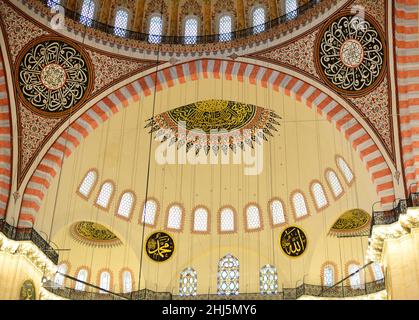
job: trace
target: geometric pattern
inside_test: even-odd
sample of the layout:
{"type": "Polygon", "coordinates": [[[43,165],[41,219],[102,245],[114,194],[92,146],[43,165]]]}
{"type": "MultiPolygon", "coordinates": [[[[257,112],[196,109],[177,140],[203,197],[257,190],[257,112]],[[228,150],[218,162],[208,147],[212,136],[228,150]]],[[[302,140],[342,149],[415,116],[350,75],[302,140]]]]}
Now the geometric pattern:
{"type": "Polygon", "coordinates": [[[249,63],[228,61],[213,59],[202,59],[169,67],[152,74],[143,77],[113,92],[94,105],[71,124],[68,128],[53,144],[44,156],[29,181],[24,192],[20,214],[19,225],[23,227],[31,227],[52,179],[56,176],[62,165],[62,156],[68,157],[89,134],[113,115],[126,107],[132,102],[138,102],[141,96],[150,96],[155,88],[158,91],[201,78],[207,78],[231,80],[235,79],[242,83],[246,79],[250,84],[263,88],[271,87],[275,91],[283,91],[285,95],[294,96],[299,101],[305,102],[309,108],[315,108],[319,114],[335,125],[338,130],[342,132],[363,161],[375,186],[383,208],[388,210],[395,198],[391,171],[377,146],[362,125],[342,106],[322,91],[299,79],[282,72],[249,63]]]}

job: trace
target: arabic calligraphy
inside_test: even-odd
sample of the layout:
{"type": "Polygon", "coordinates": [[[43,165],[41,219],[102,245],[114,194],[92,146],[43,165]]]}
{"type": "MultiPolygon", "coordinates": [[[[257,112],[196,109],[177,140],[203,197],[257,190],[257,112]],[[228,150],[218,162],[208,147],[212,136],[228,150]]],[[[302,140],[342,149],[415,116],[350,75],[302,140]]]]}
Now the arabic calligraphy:
{"type": "Polygon", "coordinates": [[[293,226],[287,228],[283,231],[281,235],[280,242],[281,247],[285,254],[291,257],[297,257],[303,254],[307,247],[307,238],[304,232],[300,228],[293,226]]]}
{"type": "Polygon", "coordinates": [[[173,239],[167,234],[163,232],[157,232],[150,235],[147,241],[145,249],[149,257],[153,260],[157,262],[162,262],[167,260],[171,257],[173,253],[175,248],[173,239]]]}
{"type": "Polygon", "coordinates": [[[319,65],[322,70],[320,73],[326,80],[334,86],[349,93],[359,93],[374,85],[380,77],[385,65],[385,54],[383,41],[381,35],[371,22],[354,15],[348,14],[344,14],[326,26],[318,43],[319,55],[319,65]]]}

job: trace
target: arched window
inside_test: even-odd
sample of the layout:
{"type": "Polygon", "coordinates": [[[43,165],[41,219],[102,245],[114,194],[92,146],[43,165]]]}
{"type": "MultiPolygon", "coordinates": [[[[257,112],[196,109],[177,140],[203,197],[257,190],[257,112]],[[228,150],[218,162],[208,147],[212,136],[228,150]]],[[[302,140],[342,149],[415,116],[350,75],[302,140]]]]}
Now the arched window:
{"type": "Polygon", "coordinates": [[[256,33],[263,32],[265,29],[265,9],[262,7],[258,7],[254,9],[252,15],[252,20],[253,32],[256,33]]]}
{"type": "Polygon", "coordinates": [[[184,31],[185,40],[185,44],[195,44],[197,40],[198,32],[198,19],[195,17],[190,17],[185,20],[184,31]]]}
{"type": "Polygon", "coordinates": [[[110,182],[106,182],[104,183],[103,183],[96,201],[96,204],[101,207],[105,209],[107,209],[109,206],[111,198],[113,194],[114,187],[112,183],[110,182]]]}
{"type": "Polygon", "coordinates": [[[374,273],[374,277],[376,281],[382,280],[384,277],[383,271],[381,265],[377,263],[376,262],[372,264],[372,268],[374,273]]]}
{"type": "MultiPolygon", "coordinates": [[[[76,277],[78,281],[79,280],[85,282],[87,281],[88,275],[88,271],[85,269],[80,269],[76,277]]],[[[81,282],[77,281],[76,280],[75,290],[84,291],[85,289],[85,284],[81,282]]]]}
{"type": "Polygon", "coordinates": [[[171,206],[168,212],[167,224],[167,228],[169,229],[176,230],[180,230],[182,226],[183,212],[182,208],[178,205],[175,205],[171,206]]]}
{"type": "Polygon", "coordinates": [[[324,190],[322,186],[319,182],[314,182],[313,184],[312,182],[311,189],[312,195],[317,208],[319,210],[327,206],[329,204],[328,203],[324,190]]]}
{"type": "Polygon", "coordinates": [[[93,19],[95,11],[95,2],[92,0],[84,0],[82,6],[80,20],[81,23],[86,25],[90,27],[92,24],[93,19]]]}
{"type": "Polygon", "coordinates": [[[350,184],[353,180],[354,176],[351,170],[348,165],[342,157],[338,157],[337,159],[337,163],[339,168],[343,175],[347,184],[350,184]]]}
{"type": "Polygon", "coordinates": [[[90,170],[85,176],[79,188],[79,192],[83,197],[88,198],[90,195],[97,180],[97,172],[94,170],[90,170]]]}
{"type": "Polygon", "coordinates": [[[129,15],[127,10],[125,9],[118,9],[115,16],[114,31],[115,35],[122,37],[126,37],[126,31],[128,24],[128,19],[129,15]]]}
{"type": "Polygon", "coordinates": [[[219,261],[217,278],[218,282],[217,288],[218,290],[218,295],[239,295],[239,260],[230,254],[228,254],[219,261]]]}
{"type": "Polygon", "coordinates": [[[179,283],[180,281],[179,292],[180,296],[195,296],[197,293],[197,272],[192,268],[185,268],[180,274],[180,278],[179,283]]]}
{"type": "Polygon", "coordinates": [[[68,270],[68,268],[67,264],[63,263],[64,264],[60,264],[55,275],[54,280],[55,287],[62,287],[64,286],[65,278],[62,274],[67,274],[68,270]]]}
{"type": "Polygon", "coordinates": [[[297,192],[292,195],[292,203],[296,217],[297,218],[301,218],[307,215],[308,213],[308,211],[305,198],[303,194],[299,192],[297,192]]]}
{"type": "Polygon", "coordinates": [[[338,198],[343,193],[343,189],[341,184],[336,174],[333,170],[328,170],[326,173],[326,177],[330,188],[335,198],[338,198]]]}
{"type": "Polygon", "coordinates": [[[348,272],[349,274],[356,273],[349,278],[350,284],[352,289],[362,289],[361,276],[360,274],[361,270],[359,272],[359,266],[355,264],[351,264],[348,268],[348,272]]]}
{"type": "MultiPolygon", "coordinates": [[[[100,275],[100,285],[99,285],[101,289],[108,290],[109,292],[110,288],[111,276],[109,272],[105,271],[103,271],[100,275]]],[[[106,291],[100,290],[99,293],[106,293],[106,291]]]]}
{"type": "Polygon", "coordinates": [[[335,279],[335,271],[333,266],[331,265],[325,265],[323,269],[323,286],[330,287],[331,287],[334,285],[335,279]]]}
{"type": "Polygon", "coordinates": [[[123,293],[128,293],[132,292],[132,284],[133,286],[132,279],[132,275],[130,271],[128,270],[124,270],[122,274],[122,283],[123,293]]]}
{"type": "Polygon", "coordinates": [[[194,232],[207,232],[208,230],[208,212],[205,208],[199,207],[201,208],[197,208],[194,212],[193,229],[194,232]]]}
{"type": "Polygon", "coordinates": [[[219,19],[219,40],[222,41],[230,41],[232,38],[232,33],[231,35],[232,29],[232,17],[229,15],[222,15],[219,19]]]}
{"type": "Polygon", "coordinates": [[[297,11],[298,7],[297,0],[285,0],[285,12],[287,16],[287,20],[296,18],[298,14],[297,11]]]}
{"type": "Polygon", "coordinates": [[[275,267],[270,265],[266,265],[260,269],[260,293],[263,294],[274,294],[278,293],[278,281],[277,271],[275,267]]]}
{"type": "Polygon", "coordinates": [[[235,230],[235,215],[234,211],[230,208],[226,207],[228,208],[223,208],[220,212],[220,232],[223,233],[227,233],[234,232],[235,230]]]}
{"type": "Polygon", "coordinates": [[[272,200],[270,203],[270,209],[272,225],[275,226],[280,225],[286,222],[285,218],[284,207],[282,201],[278,200],[272,200]]]}
{"type": "Polygon", "coordinates": [[[53,7],[57,5],[60,5],[61,0],[48,0],[47,3],[47,4],[49,7],[53,7]]]}
{"type": "Polygon", "coordinates": [[[149,30],[149,37],[148,41],[151,43],[160,43],[162,39],[163,27],[163,21],[161,16],[159,15],[154,15],[150,17],[149,30]]]}
{"type": "Polygon", "coordinates": [[[246,210],[246,222],[247,230],[256,230],[261,229],[261,221],[260,212],[259,208],[255,205],[249,205],[246,210]]]}
{"type": "Polygon", "coordinates": [[[156,201],[150,199],[146,201],[143,207],[143,212],[141,220],[141,223],[144,224],[154,226],[155,224],[156,217],[157,211],[157,205],[156,201]]]}
{"type": "Polygon", "coordinates": [[[123,217],[125,218],[129,218],[131,214],[133,207],[135,198],[133,193],[131,192],[125,192],[121,197],[117,213],[118,215],[123,217]]]}

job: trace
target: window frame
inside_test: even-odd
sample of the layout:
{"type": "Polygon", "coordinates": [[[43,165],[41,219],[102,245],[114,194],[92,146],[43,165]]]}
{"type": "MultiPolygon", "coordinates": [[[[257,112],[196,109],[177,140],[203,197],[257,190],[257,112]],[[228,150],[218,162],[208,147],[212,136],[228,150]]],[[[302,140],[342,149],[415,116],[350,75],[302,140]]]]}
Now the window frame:
{"type": "Polygon", "coordinates": [[[311,216],[311,213],[310,208],[308,204],[307,198],[305,194],[302,190],[298,189],[295,189],[290,195],[290,203],[294,216],[295,221],[299,221],[307,218],[311,216]],[[298,193],[300,193],[303,197],[303,198],[307,212],[306,214],[300,217],[298,215],[296,209],[294,205],[294,196],[298,193]]]}
{"type": "Polygon", "coordinates": [[[286,212],[287,212],[286,209],[284,201],[280,198],[276,197],[269,199],[267,206],[270,224],[272,228],[277,228],[285,225],[288,224],[288,220],[286,212]],[[278,201],[281,203],[283,210],[284,222],[277,224],[274,223],[273,215],[273,211],[271,207],[271,206],[274,201],[278,201]]]}
{"type": "Polygon", "coordinates": [[[179,296],[184,297],[190,297],[195,296],[197,295],[198,281],[197,272],[194,268],[190,267],[188,267],[184,269],[179,273],[179,296]],[[193,275],[194,282],[193,285],[194,290],[193,294],[184,294],[182,288],[183,290],[183,286],[182,285],[184,284],[182,280],[190,273],[194,274],[193,275]]]}
{"type": "Polygon", "coordinates": [[[218,260],[217,271],[217,295],[220,296],[236,296],[240,294],[240,263],[239,259],[235,256],[229,253],[222,257],[218,260]],[[221,269],[221,262],[229,258],[231,258],[236,261],[237,261],[237,272],[238,276],[234,278],[236,283],[237,283],[237,292],[234,292],[234,294],[230,294],[220,293],[220,286],[221,282],[219,281],[223,278],[221,278],[220,273],[226,269],[221,269]]]}
{"type": "Polygon", "coordinates": [[[273,295],[278,294],[279,285],[278,284],[278,272],[277,268],[273,265],[269,264],[264,264],[259,270],[259,293],[262,295],[273,295]],[[262,279],[261,279],[263,271],[268,269],[269,268],[274,270],[275,282],[275,291],[273,292],[267,293],[262,287],[262,279]]]}
{"type": "MultiPolygon", "coordinates": [[[[200,33],[201,27],[200,20],[199,16],[198,16],[194,14],[189,14],[191,15],[186,15],[183,19],[182,28],[184,39],[184,44],[187,45],[196,45],[198,42],[198,37],[200,36],[201,32],[200,33]],[[186,39],[186,21],[190,19],[195,19],[197,23],[197,33],[195,37],[195,42],[191,43],[187,43],[186,39]]],[[[190,37],[194,37],[192,36],[187,36],[190,37]]]]}
{"type": "Polygon", "coordinates": [[[336,263],[335,263],[331,261],[326,261],[326,262],[322,264],[321,269],[320,275],[321,277],[321,283],[323,287],[325,287],[329,288],[329,286],[326,286],[324,280],[325,272],[325,268],[327,267],[331,267],[333,270],[333,284],[331,287],[337,283],[338,281],[338,269],[336,263]]]}
{"type": "Polygon", "coordinates": [[[78,11],[80,15],[79,21],[78,22],[87,27],[91,27],[93,23],[96,19],[98,11],[98,7],[97,2],[96,0],[82,0],[84,1],[80,2],[80,7],[78,11]],[[88,2],[90,9],[91,4],[93,4],[93,10],[92,17],[87,19],[90,22],[85,23],[82,21],[82,17],[86,17],[87,16],[83,16],[82,13],[83,7],[85,2],[88,2]]]}
{"type": "Polygon", "coordinates": [[[99,182],[99,174],[97,169],[95,168],[91,168],[86,171],[86,172],[78,186],[76,193],[81,197],[86,200],[90,200],[89,199],[92,195],[94,191],[94,190],[99,182]],[[95,180],[92,185],[88,194],[89,195],[85,195],[79,191],[84,182],[90,172],[94,172],[95,174],[95,180]]]}
{"type": "Polygon", "coordinates": [[[318,180],[312,180],[310,183],[309,188],[310,194],[315,207],[318,212],[320,212],[324,210],[330,206],[330,201],[326,192],[326,190],[322,183],[318,180]],[[316,196],[314,192],[313,187],[315,184],[319,184],[321,186],[326,202],[325,206],[319,207],[316,199],[316,196]]]}
{"type": "Polygon", "coordinates": [[[157,223],[157,221],[160,209],[160,206],[159,202],[156,198],[152,197],[148,197],[147,199],[142,202],[141,209],[138,221],[138,224],[147,226],[152,227],[156,227],[157,223]],[[147,202],[148,201],[152,201],[155,203],[156,207],[156,211],[154,215],[154,219],[153,224],[149,224],[142,221],[144,219],[142,219],[144,211],[145,206],[147,202]]]}
{"type": "Polygon", "coordinates": [[[263,230],[264,226],[263,222],[263,218],[262,215],[263,215],[262,211],[260,207],[257,203],[253,202],[251,202],[246,205],[244,209],[244,221],[245,231],[250,233],[253,232],[257,232],[263,230]],[[247,210],[254,205],[258,210],[258,213],[260,226],[256,228],[251,228],[251,230],[248,226],[248,219],[247,210]]]}
{"type": "Polygon", "coordinates": [[[217,21],[216,28],[218,36],[218,40],[221,42],[228,42],[233,40],[233,38],[232,34],[234,31],[235,20],[234,19],[234,14],[232,14],[232,12],[227,11],[223,11],[218,14],[216,21],[217,21]],[[231,21],[231,32],[221,33],[221,19],[225,16],[226,16],[230,17],[231,21]],[[232,36],[228,38],[230,39],[226,39],[224,40],[222,39],[222,35],[226,35],[229,34],[232,36]]]}
{"type": "MultiPolygon", "coordinates": [[[[90,282],[91,271],[90,271],[89,267],[85,266],[81,266],[76,270],[75,274],[75,278],[78,279],[78,274],[79,276],[80,271],[85,270],[86,270],[87,274],[86,278],[85,280],[81,280],[87,283],[90,282]]],[[[74,284],[73,288],[78,291],[85,292],[86,292],[86,285],[83,283],[79,282],[75,280],[73,280],[74,284]],[[82,290],[76,289],[77,284],[83,285],[83,289],[82,290]]]]}
{"type": "Polygon", "coordinates": [[[334,199],[337,200],[341,198],[345,193],[345,190],[343,185],[336,172],[331,168],[326,168],[325,171],[324,175],[328,186],[334,199]],[[336,177],[336,178],[339,183],[342,190],[342,191],[339,195],[335,195],[335,193],[329,178],[329,173],[332,172],[336,177]]]}
{"type": "Polygon", "coordinates": [[[122,293],[126,294],[135,291],[135,283],[132,270],[128,268],[122,268],[120,271],[120,289],[122,293]],[[125,282],[124,275],[126,272],[130,274],[131,280],[131,291],[127,292],[125,292],[125,282]]]}
{"type": "MultiPolygon", "coordinates": [[[[97,279],[98,287],[99,287],[108,291],[112,291],[113,284],[113,280],[112,271],[109,269],[100,269],[98,273],[98,281],[97,279]],[[107,273],[109,276],[109,288],[102,288],[102,275],[103,273],[107,273]]],[[[98,292],[101,294],[106,294],[108,293],[100,289],[98,289],[98,292]]]]}
{"type": "Polygon", "coordinates": [[[111,180],[106,180],[104,181],[103,181],[99,189],[95,198],[94,205],[96,207],[104,211],[109,211],[111,206],[111,204],[116,193],[116,184],[111,180]],[[113,188],[110,196],[106,207],[104,207],[97,203],[98,198],[105,183],[109,183],[112,185],[112,189],[113,188]]]}
{"type": "Polygon", "coordinates": [[[209,208],[203,205],[197,205],[192,211],[192,212],[191,233],[200,234],[210,234],[211,230],[210,226],[211,224],[211,217],[210,213],[209,208]],[[196,210],[198,210],[199,209],[203,209],[206,211],[207,215],[207,231],[195,230],[195,220],[196,210]]]}
{"type": "Polygon", "coordinates": [[[118,203],[116,207],[115,214],[117,217],[126,221],[131,221],[133,214],[135,210],[136,200],[136,195],[134,191],[130,189],[127,189],[120,193],[119,199],[117,203],[118,203]],[[119,210],[123,196],[128,193],[130,193],[132,196],[132,202],[130,211],[127,217],[119,214],[119,210]]]}
{"type": "Polygon", "coordinates": [[[185,209],[183,205],[177,202],[173,202],[168,205],[166,210],[166,214],[165,229],[169,231],[180,233],[183,232],[185,221],[185,209]],[[178,206],[181,210],[181,219],[179,229],[169,227],[169,219],[170,209],[175,206],[178,206]]]}
{"type": "Polygon", "coordinates": [[[132,16],[131,11],[127,8],[123,6],[117,6],[114,11],[113,25],[114,29],[113,35],[122,38],[126,38],[127,32],[129,31],[130,25],[130,21],[132,21],[132,16]],[[125,11],[127,14],[127,20],[126,27],[127,28],[123,29],[119,27],[116,27],[116,20],[118,11],[125,11]],[[120,30],[124,30],[124,35],[120,35],[115,33],[116,29],[120,30]]]}
{"type": "Polygon", "coordinates": [[[229,205],[225,205],[220,208],[218,212],[218,230],[219,234],[233,234],[237,232],[237,227],[238,223],[237,218],[237,213],[234,207],[233,207],[229,205]],[[224,210],[225,209],[230,209],[233,215],[233,230],[224,231],[221,227],[222,227],[222,218],[221,220],[222,213],[224,210]]]}
{"type": "Polygon", "coordinates": [[[335,162],[338,169],[338,170],[343,177],[343,178],[346,183],[346,184],[348,187],[352,186],[356,179],[355,174],[353,170],[343,156],[339,155],[336,155],[335,158],[335,162]],[[344,172],[339,163],[339,159],[343,160],[343,161],[346,165],[350,171],[352,175],[352,179],[349,183],[344,172]]]}
{"type": "Polygon", "coordinates": [[[255,4],[250,11],[250,15],[249,22],[250,27],[253,28],[253,34],[256,35],[265,31],[266,31],[266,23],[268,22],[267,18],[268,12],[267,7],[260,3],[256,4],[255,4]],[[263,9],[264,13],[264,22],[263,24],[253,25],[254,19],[254,14],[257,9],[263,9]],[[263,30],[256,30],[256,26],[257,27],[263,26],[263,30]]]}
{"type": "Polygon", "coordinates": [[[164,23],[164,17],[161,13],[157,12],[154,12],[149,15],[147,25],[148,26],[147,33],[148,37],[147,38],[147,42],[150,44],[161,44],[164,34],[164,30],[165,26],[164,23]],[[153,34],[151,34],[151,22],[154,17],[161,19],[161,35],[153,34]],[[159,41],[154,42],[150,41],[150,40],[152,36],[155,37],[160,37],[159,41]]]}

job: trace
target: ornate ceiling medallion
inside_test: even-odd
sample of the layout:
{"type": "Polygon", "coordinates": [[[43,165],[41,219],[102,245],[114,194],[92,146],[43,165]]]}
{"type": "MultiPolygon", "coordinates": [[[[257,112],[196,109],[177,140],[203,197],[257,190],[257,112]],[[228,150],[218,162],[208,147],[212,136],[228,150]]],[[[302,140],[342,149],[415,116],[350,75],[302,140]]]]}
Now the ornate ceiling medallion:
{"type": "Polygon", "coordinates": [[[371,217],[367,212],[361,209],[354,209],[345,212],[341,215],[331,228],[328,235],[339,237],[369,236],[369,234],[371,217]]]}
{"type": "Polygon", "coordinates": [[[18,90],[25,105],[35,112],[46,116],[59,117],[71,112],[75,112],[85,100],[91,90],[93,80],[93,76],[88,56],[76,44],[65,42],[61,38],[47,37],[42,37],[37,39],[29,44],[22,52],[17,59],[16,78],[18,82],[18,90]]]}
{"type": "Polygon", "coordinates": [[[361,16],[354,15],[349,12],[343,12],[328,24],[325,25],[319,33],[316,43],[316,64],[320,75],[324,81],[340,92],[350,95],[364,95],[377,87],[383,78],[386,67],[386,49],[383,34],[379,26],[372,17],[366,15],[364,20],[361,16]]]}
{"type": "Polygon", "coordinates": [[[262,140],[267,140],[268,135],[273,136],[272,131],[278,131],[275,126],[279,124],[280,117],[274,112],[270,110],[252,105],[232,101],[218,100],[206,100],[184,106],[159,114],[148,120],[146,128],[150,128],[150,133],[156,132],[156,138],[160,138],[162,142],[170,139],[170,144],[178,142],[178,148],[185,145],[187,153],[194,145],[196,154],[202,149],[207,155],[211,149],[216,155],[220,149],[226,154],[229,148],[236,153],[237,148],[245,149],[245,144],[254,148],[254,142],[261,144],[262,140]]]}
{"type": "Polygon", "coordinates": [[[92,222],[85,221],[81,221],[74,224],[70,227],[70,232],[74,239],[79,242],[86,245],[96,247],[112,247],[122,245],[122,241],[111,231],[105,227],[99,224],[92,222]]]}

